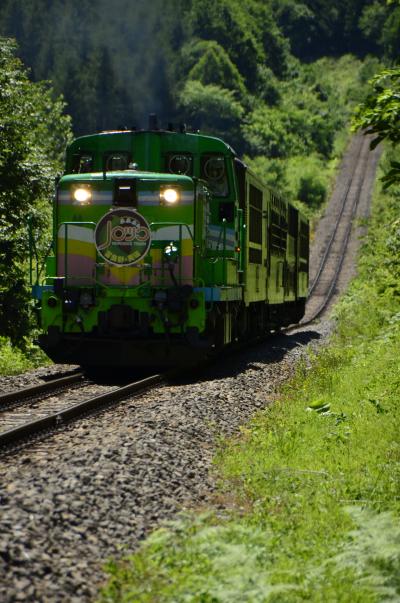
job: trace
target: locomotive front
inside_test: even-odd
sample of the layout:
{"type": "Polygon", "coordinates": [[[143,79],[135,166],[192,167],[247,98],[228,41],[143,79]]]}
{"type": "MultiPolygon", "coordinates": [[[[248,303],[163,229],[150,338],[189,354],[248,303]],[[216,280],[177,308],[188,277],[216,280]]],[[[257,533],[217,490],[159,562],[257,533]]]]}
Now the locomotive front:
{"type": "Polygon", "coordinates": [[[204,295],[196,274],[196,258],[202,253],[204,224],[208,195],[207,188],[200,182],[188,176],[132,170],[66,175],[58,182],[54,212],[54,256],[49,258],[45,285],[40,290],[42,333],[38,342],[54,362],[79,364],[85,367],[171,365],[195,362],[211,344],[205,335],[206,315],[204,295]]]}

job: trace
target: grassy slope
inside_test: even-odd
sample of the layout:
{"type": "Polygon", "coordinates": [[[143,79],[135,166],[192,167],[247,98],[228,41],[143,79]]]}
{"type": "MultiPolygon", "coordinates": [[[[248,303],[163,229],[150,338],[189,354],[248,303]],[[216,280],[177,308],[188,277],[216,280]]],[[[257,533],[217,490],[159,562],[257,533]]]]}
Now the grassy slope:
{"type": "Polygon", "coordinates": [[[336,311],[338,324],[336,333],[327,347],[310,356],[274,406],[260,413],[237,438],[225,443],[215,462],[230,510],[224,513],[187,517],[153,534],[138,553],[121,564],[109,564],[110,579],[101,596],[101,601],[138,602],[269,602],[320,601],[359,602],[400,600],[400,465],[399,408],[400,376],[398,357],[400,330],[400,223],[398,216],[400,194],[400,189],[388,195],[377,193],[367,242],[363,250],[358,277],[336,311]]]}

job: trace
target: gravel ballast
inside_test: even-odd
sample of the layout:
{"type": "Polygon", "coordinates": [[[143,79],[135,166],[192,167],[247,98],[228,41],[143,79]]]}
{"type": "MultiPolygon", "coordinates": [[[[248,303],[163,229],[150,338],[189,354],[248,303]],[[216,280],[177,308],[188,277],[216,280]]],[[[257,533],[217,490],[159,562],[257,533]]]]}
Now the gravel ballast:
{"type": "Polygon", "coordinates": [[[44,383],[64,376],[80,369],[77,365],[54,365],[54,364],[35,369],[18,375],[0,376],[0,392],[4,393],[44,383]]]}
{"type": "Polygon", "coordinates": [[[272,402],[279,386],[293,373],[297,360],[309,342],[320,342],[329,333],[329,323],[323,321],[316,327],[305,327],[292,335],[280,335],[239,355],[226,359],[223,364],[210,370],[200,381],[168,385],[153,390],[144,396],[122,403],[118,407],[82,421],[21,452],[0,459],[0,568],[1,574],[0,599],[3,603],[14,601],[93,601],[104,576],[101,565],[111,556],[119,556],[134,549],[147,532],[183,508],[204,505],[213,490],[213,482],[209,475],[216,439],[233,433],[257,411],[272,402]]]}

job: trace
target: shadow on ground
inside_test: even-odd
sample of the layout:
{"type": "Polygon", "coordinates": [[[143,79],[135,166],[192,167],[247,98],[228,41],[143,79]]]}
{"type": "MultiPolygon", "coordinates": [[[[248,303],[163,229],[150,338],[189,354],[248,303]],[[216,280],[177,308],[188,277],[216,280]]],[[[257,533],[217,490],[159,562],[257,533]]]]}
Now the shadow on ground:
{"type": "Polygon", "coordinates": [[[250,346],[244,350],[233,352],[224,352],[223,356],[216,359],[205,367],[198,369],[189,369],[183,374],[170,380],[169,382],[177,385],[182,384],[188,384],[196,382],[223,379],[229,377],[233,377],[249,369],[262,370],[263,366],[280,362],[290,351],[295,350],[300,354],[303,348],[313,341],[319,340],[322,336],[318,331],[310,330],[289,334],[280,333],[271,335],[268,339],[250,346]]]}

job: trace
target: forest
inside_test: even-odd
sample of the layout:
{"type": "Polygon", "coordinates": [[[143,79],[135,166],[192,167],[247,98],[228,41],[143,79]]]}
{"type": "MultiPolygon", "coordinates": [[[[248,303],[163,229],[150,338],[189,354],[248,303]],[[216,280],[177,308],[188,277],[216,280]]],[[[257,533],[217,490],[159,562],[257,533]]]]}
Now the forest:
{"type": "MultiPolygon", "coordinates": [[[[345,143],[347,125],[356,104],[366,101],[365,110],[359,114],[358,124],[382,131],[382,124],[376,122],[376,95],[385,88],[378,79],[371,97],[367,100],[368,82],[381,68],[395,68],[400,48],[400,6],[397,1],[373,0],[339,0],[333,4],[325,0],[212,0],[124,1],[91,3],[86,0],[3,0],[0,9],[0,230],[0,296],[1,312],[0,335],[23,347],[32,324],[27,277],[28,222],[41,233],[34,242],[39,252],[49,244],[48,221],[54,176],[62,170],[63,149],[72,136],[115,128],[146,127],[148,113],[157,112],[161,125],[187,123],[187,127],[224,137],[269,184],[281,190],[310,214],[315,213],[326,198],[334,169],[345,143]]],[[[399,79],[388,75],[392,88],[398,89],[399,79]]],[[[397,168],[394,163],[391,174],[395,177],[397,168]]]]}
{"type": "MultiPolygon", "coordinates": [[[[253,112],[257,106],[279,107],[286,90],[281,85],[301,76],[302,64],[309,64],[323,57],[339,57],[348,53],[361,58],[369,54],[383,56],[391,63],[399,55],[399,35],[400,9],[397,3],[388,4],[383,0],[340,0],[333,4],[324,0],[307,0],[303,2],[292,0],[219,0],[170,0],[166,3],[120,0],[112,4],[105,2],[46,0],[4,0],[0,9],[0,34],[17,39],[21,59],[30,70],[33,81],[51,80],[56,93],[65,95],[67,113],[72,116],[74,134],[81,134],[124,126],[145,126],[148,112],[157,112],[163,122],[184,120],[191,126],[216,130],[232,136],[243,149],[253,149],[252,135],[242,126],[254,124],[253,112]]],[[[327,90],[315,91],[315,102],[324,100],[327,90]]]]}

